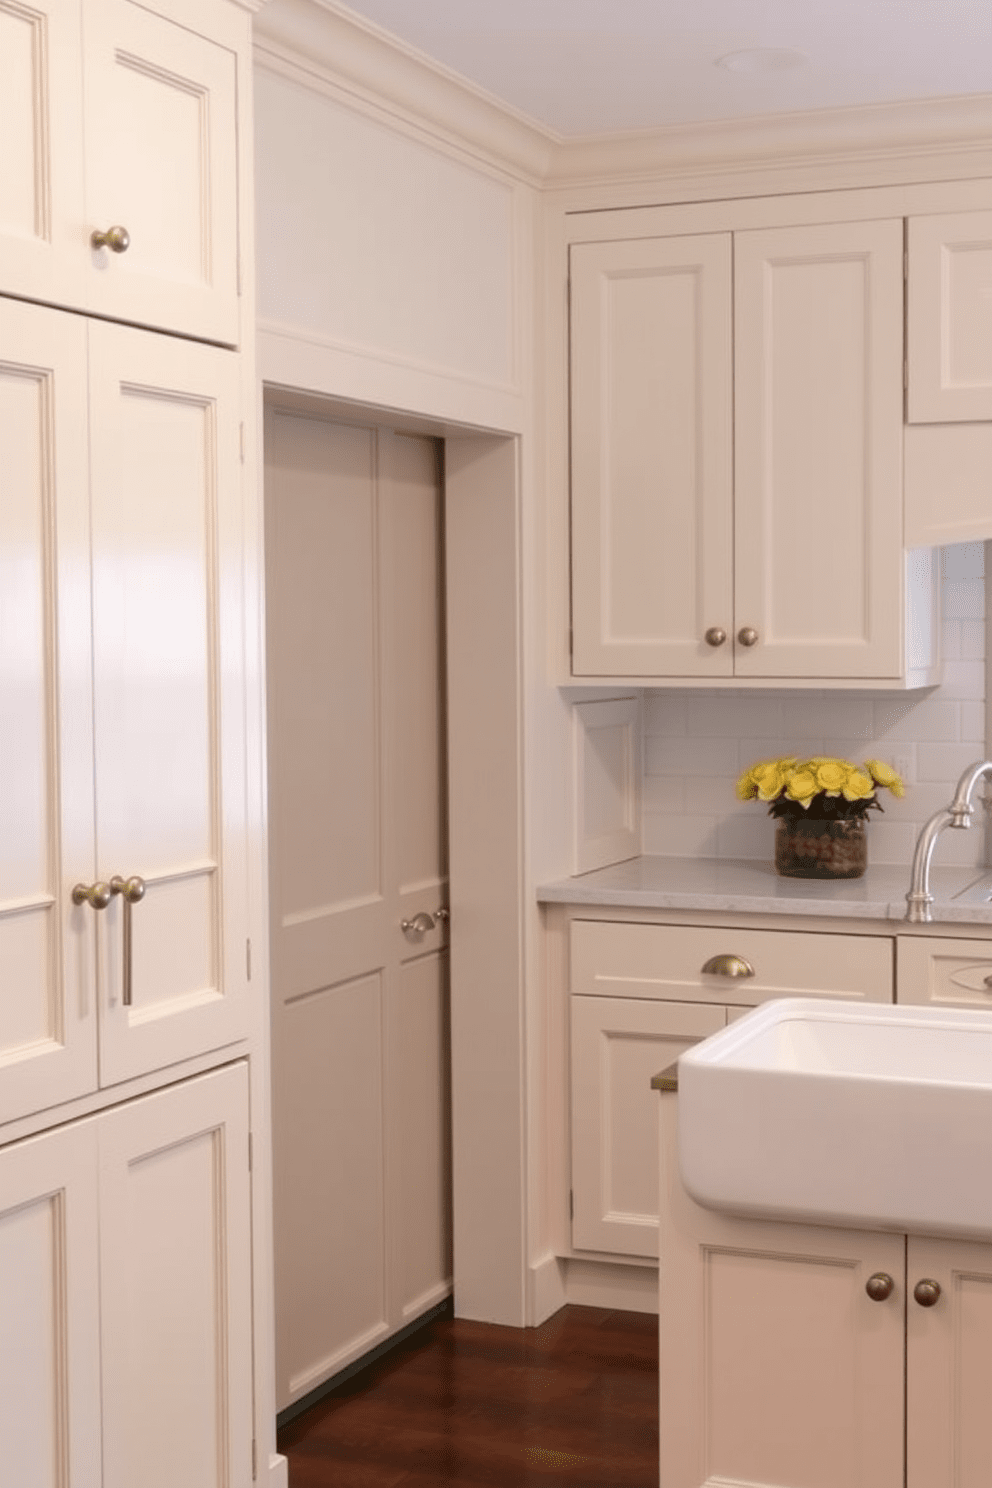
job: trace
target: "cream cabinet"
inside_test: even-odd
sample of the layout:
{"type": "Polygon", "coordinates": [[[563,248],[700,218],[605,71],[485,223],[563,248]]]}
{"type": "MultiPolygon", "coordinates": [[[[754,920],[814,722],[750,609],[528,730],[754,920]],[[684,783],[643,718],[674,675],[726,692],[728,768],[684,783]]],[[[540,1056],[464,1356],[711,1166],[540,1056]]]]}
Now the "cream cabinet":
{"type": "Polygon", "coordinates": [[[127,0],[30,0],[0,8],[0,291],[234,345],[239,339],[239,288],[237,63],[244,46],[242,18],[228,5],[173,0],[156,10],[127,0]],[[92,235],[123,227],[127,241],[116,234],[107,246],[93,246],[92,235]]]}
{"type": "Polygon", "coordinates": [[[929,680],[930,651],[913,649],[905,603],[933,604],[906,579],[902,525],[903,223],[897,219],[810,224],[682,237],[576,243],[570,248],[572,674],[588,678],[816,681],[862,679],[892,686],[929,680]]]}
{"type": "Polygon", "coordinates": [[[992,215],[991,211],[912,217],[908,223],[908,418],[911,423],[929,424],[992,421],[992,215]]]}
{"type": "Polygon", "coordinates": [[[243,597],[238,367],[230,353],[9,300],[1,300],[0,436],[5,454],[0,505],[0,629],[4,766],[0,789],[0,976],[6,993],[0,1023],[0,1122],[233,1043],[247,1025],[247,879],[243,597]],[[133,903],[109,886],[138,878],[144,897],[133,903]]]}
{"type": "Polygon", "coordinates": [[[663,1488],[700,1488],[709,1483],[774,1483],[781,1488],[829,1488],[852,1484],[883,1488],[949,1488],[985,1484],[992,1473],[992,1434],[988,1426],[988,1330],[992,1322],[992,1246],[903,1235],[742,1220],[701,1208],[686,1195],[678,1178],[675,1134],[677,1095],[660,1096],[663,1206],[660,1282],[660,1457],[663,1488]]]}
{"type": "Polygon", "coordinates": [[[0,1150],[0,1412],[6,1477],[19,1484],[165,1488],[230,1488],[250,1482],[252,1429],[247,1073],[241,1063],[0,1150]]]}
{"type": "Polygon", "coordinates": [[[653,1258],[658,1256],[657,1119],[650,1079],[696,1041],[717,1031],[744,1009],[775,996],[822,996],[888,1002],[893,998],[893,940],[883,937],[574,919],[570,926],[569,1015],[570,1022],[571,1240],[574,1251],[653,1258]]]}

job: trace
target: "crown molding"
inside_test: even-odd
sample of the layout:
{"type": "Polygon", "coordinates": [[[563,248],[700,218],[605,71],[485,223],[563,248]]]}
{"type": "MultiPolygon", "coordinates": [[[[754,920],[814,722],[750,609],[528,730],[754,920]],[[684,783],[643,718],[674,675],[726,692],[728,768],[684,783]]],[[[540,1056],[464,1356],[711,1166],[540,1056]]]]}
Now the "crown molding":
{"type": "Polygon", "coordinates": [[[755,117],[741,120],[668,127],[650,131],[558,142],[543,184],[548,187],[590,187],[754,169],[781,170],[856,166],[860,172],[873,165],[891,166],[898,159],[912,160],[914,169],[954,157],[972,175],[992,174],[992,93],[965,97],[755,117]]]}
{"type": "Polygon", "coordinates": [[[340,0],[234,0],[260,10],[253,24],[256,63],[287,74],[318,79],[326,88],[397,120],[534,187],[608,192],[620,186],[636,196],[639,182],[650,198],[745,191],[747,174],[760,174],[763,191],[779,178],[782,190],[795,190],[797,178],[826,188],[888,180],[956,176],[992,177],[992,94],[760,116],[736,120],[670,126],[632,133],[567,140],[533,122],[430,58],[349,10],[340,0]]]}
{"type": "Polygon", "coordinates": [[[453,144],[533,186],[539,186],[549,171],[556,138],[444,67],[356,15],[336,0],[269,0],[253,27],[256,62],[301,67],[338,91],[349,93],[367,106],[386,111],[453,144]]]}

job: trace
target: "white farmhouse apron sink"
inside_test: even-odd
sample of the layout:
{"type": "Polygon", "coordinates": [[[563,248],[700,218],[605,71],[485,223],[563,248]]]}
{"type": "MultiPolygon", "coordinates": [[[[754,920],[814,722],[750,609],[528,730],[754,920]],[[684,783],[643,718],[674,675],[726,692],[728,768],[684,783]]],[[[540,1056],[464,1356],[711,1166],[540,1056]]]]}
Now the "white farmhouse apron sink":
{"type": "Polygon", "coordinates": [[[701,1205],[737,1214],[795,1222],[992,1239],[992,1015],[957,1009],[859,1004],[796,998],[767,1002],[693,1048],[679,1059],[679,1160],[685,1190],[701,1205]]]}

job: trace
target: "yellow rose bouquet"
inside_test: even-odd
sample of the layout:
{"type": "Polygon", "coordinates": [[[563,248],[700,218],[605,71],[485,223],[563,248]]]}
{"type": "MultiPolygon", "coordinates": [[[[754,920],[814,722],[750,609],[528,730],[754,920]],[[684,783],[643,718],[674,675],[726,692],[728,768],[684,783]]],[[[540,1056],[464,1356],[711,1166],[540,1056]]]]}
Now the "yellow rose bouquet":
{"type": "Polygon", "coordinates": [[[774,817],[798,820],[838,821],[865,820],[870,809],[883,809],[877,793],[881,786],[897,797],[904,796],[904,785],[898,774],[881,760],[866,760],[859,766],[849,761],[832,757],[812,757],[805,759],[789,756],[767,761],[759,761],[741,774],[736,785],[736,794],[741,801],[756,799],[768,803],[769,814],[774,817]]]}

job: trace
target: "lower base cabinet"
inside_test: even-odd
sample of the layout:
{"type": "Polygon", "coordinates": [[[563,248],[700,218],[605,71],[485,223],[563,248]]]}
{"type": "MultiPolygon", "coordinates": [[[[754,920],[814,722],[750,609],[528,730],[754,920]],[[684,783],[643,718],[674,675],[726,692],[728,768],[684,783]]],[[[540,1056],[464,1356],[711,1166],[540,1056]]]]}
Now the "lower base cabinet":
{"type": "Polygon", "coordinates": [[[0,1150],[0,1428],[6,1481],[41,1488],[247,1488],[252,1479],[250,1216],[247,1066],[238,1063],[0,1150]]]}
{"type": "Polygon", "coordinates": [[[740,1487],[773,1484],[780,1488],[988,1488],[992,1478],[992,1421],[988,1407],[992,1368],[992,1245],[738,1219],[701,1208],[686,1195],[678,1178],[675,1130],[677,1095],[661,1095],[662,1211],[660,1286],[660,1488],[740,1487]]]}

